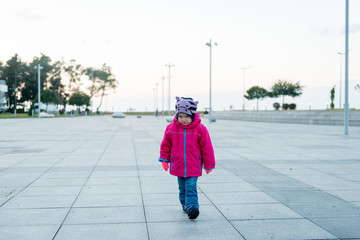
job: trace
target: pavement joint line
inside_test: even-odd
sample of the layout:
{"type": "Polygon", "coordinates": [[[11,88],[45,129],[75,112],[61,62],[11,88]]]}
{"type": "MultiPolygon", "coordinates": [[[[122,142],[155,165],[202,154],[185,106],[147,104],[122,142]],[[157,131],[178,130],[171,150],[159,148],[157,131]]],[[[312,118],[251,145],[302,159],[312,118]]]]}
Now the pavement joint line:
{"type": "Polygon", "coordinates": [[[198,186],[198,188],[202,191],[205,196],[209,201],[217,210],[226,220],[233,228],[244,240],[246,240],[245,236],[243,236],[239,230],[231,223],[229,219],[228,220],[222,211],[220,211],[220,210],[217,206],[217,205],[213,203],[213,202],[202,189],[198,186]]]}
{"type": "Polygon", "coordinates": [[[49,171],[56,165],[65,159],[62,159],[60,160],[55,163],[39,176],[34,180],[24,187],[18,192],[6,201],[0,205],[0,209],[3,206],[12,199],[27,188],[28,187],[40,178],[49,171]]]}
{"type": "MultiPolygon", "coordinates": [[[[338,234],[331,232],[319,224],[315,222],[310,218],[303,215],[303,213],[298,211],[292,207],[291,206],[290,204],[285,203],[278,199],[270,193],[271,191],[263,189],[261,190],[266,194],[279,201],[279,202],[287,207],[301,216],[302,216],[309,221],[323,229],[325,231],[339,238],[338,234]]],[[[237,175],[241,178],[246,181],[250,184],[254,185],[257,187],[262,183],[260,182],[254,182],[252,183],[247,180],[249,179],[245,179],[241,176],[232,168],[227,168],[226,166],[222,165],[222,167],[232,172],[237,175]]],[[[252,161],[243,157],[245,159],[252,164],[256,165],[267,170],[274,171],[276,172],[275,170],[271,169],[266,166],[263,166],[262,164],[255,162],[252,161]]],[[[281,173],[278,172],[276,173],[282,177],[285,176],[285,177],[305,185],[309,185],[298,180],[292,178],[281,173]]],[[[321,192],[333,197],[336,197],[334,196],[332,195],[319,189],[317,189],[313,192],[321,192]]],[[[349,204],[349,203],[337,197],[338,200],[349,204]]],[[[293,190],[298,192],[300,192],[297,190],[293,190]]],[[[305,190],[305,191],[309,191],[309,190],[305,190]]],[[[314,219],[317,217],[313,217],[314,219]]],[[[310,190],[310,191],[314,191],[312,190],[310,190]]]]}
{"type": "MultiPolygon", "coordinates": [[[[52,239],[53,240],[55,239],[58,233],[64,224],[65,221],[75,203],[80,195],[86,184],[89,180],[91,175],[95,169],[97,165],[101,159],[103,155],[107,149],[110,143],[116,134],[117,132],[118,131],[114,131],[111,138],[109,139],[107,144],[102,153],[99,157],[88,176],[87,179],[80,190],[69,209],[69,210],[65,216],[58,229],[55,233],[52,239]]],[[[87,141],[84,141],[82,145],[86,143],[87,142],[89,142],[91,138],[89,137],[87,141]]]]}
{"type": "MultiPolygon", "coordinates": [[[[136,145],[134,139],[135,138],[132,138],[132,142],[135,153],[135,160],[137,168],[138,178],[140,190],[142,203],[143,210],[145,223],[146,227],[147,234],[148,240],[150,240],[150,236],[149,231],[147,218],[146,213],[144,201],[142,187],[142,183],[141,183],[139,167],[138,160],[136,152],[136,145]]],[[[131,129],[131,135],[134,136],[134,132],[132,126],[131,129]]]]}

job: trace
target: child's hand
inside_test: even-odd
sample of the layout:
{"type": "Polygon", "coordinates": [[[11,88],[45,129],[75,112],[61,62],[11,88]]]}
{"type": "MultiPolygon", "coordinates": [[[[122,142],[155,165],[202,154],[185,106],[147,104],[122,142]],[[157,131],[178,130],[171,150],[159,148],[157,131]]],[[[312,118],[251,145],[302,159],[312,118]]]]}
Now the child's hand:
{"type": "Polygon", "coordinates": [[[205,169],[205,171],[208,175],[213,169],[205,169]]]}
{"type": "Polygon", "coordinates": [[[162,161],[162,166],[165,171],[167,171],[169,168],[169,163],[168,162],[162,161]]]}

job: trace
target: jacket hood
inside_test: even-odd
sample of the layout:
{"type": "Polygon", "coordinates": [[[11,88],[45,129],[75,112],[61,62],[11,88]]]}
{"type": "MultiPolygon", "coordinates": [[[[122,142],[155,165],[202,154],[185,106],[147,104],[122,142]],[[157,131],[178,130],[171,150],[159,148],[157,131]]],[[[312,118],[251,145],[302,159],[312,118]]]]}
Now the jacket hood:
{"type": "Polygon", "coordinates": [[[176,115],[175,115],[173,120],[176,125],[177,126],[183,128],[192,128],[196,126],[201,122],[201,118],[199,113],[196,113],[196,114],[193,121],[189,124],[188,125],[184,125],[179,122],[176,117],[176,115]]]}

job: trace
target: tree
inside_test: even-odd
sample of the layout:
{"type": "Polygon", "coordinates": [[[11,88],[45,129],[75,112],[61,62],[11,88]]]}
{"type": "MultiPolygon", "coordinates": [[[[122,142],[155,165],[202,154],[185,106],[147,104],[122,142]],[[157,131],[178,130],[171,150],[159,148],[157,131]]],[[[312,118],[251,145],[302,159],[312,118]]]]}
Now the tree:
{"type": "Polygon", "coordinates": [[[78,107],[78,109],[79,111],[81,106],[85,106],[86,109],[90,104],[90,96],[82,92],[78,91],[78,92],[73,93],[69,99],[69,103],[70,105],[74,105],[78,107]]]}
{"type": "Polygon", "coordinates": [[[296,97],[301,95],[302,93],[302,87],[299,82],[294,83],[283,80],[278,80],[272,87],[272,92],[270,92],[268,96],[271,97],[277,97],[282,96],[282,104],[284,104],[284,97],[287,96],[296,97]]]}
{"type": "Polygon", "coordinates": [[[76,61],[77,60],[71,59],[69,63],[68,64],[64,64],[63,67],[64,71],[68,74],[69,78],[67,93],[70,96],[72,92],[75,92],[79,90],[79,86],[76,84],[80,82],[80,77],[82,76],[83,72],[83,70],[81,64],[77,64],[76,61]],[[75,89],[74,87],[75,84],[75,89]]]}
{"type": "Polygon", "coordinates": [[[53,67],[50,78],[50,85],[49,89],[55,91],[59,99],[59,104],[66,106],[67,101],[65,93],[65,86],[62,82],[62,80],[61,76],[64,62],[62,61],[56,61],[53,65],[53,67]]]}
{"type": "Polygon", "coordinates": [[[334,105],[335,93],[335,86],[331,89],[330,93],[330,97],[331,101],[330,108],[333,109],[334,109],[334,105]]]}
{"type": "MultiPolygon", "coordinates": [[[[60,101],[58,96],[56,92],[52,90],[44,89],[46,90],[42,90],[41,93],[40,98],[41,102],[46,104],[46,112],[48,109],[48,104],[52,103],[57,104],[59,104],[60,101]]],[[[37,99],[37,94],[35,100],[36,101],[37,99]]]]}
{"type": "MultiPolygon", "coordinates": [[[[6,80],[8,87],[9,106],[11,107],[14,105],[15,95],[15,88],[19,88],[20,85],[21,87],[21,83],[23,80],[23,73],[25,69],[26,64],[22,62],[18,54],[15,54],[12,58],[7,61],[5,66],[3,68],[3,72],[2,74],[4,79],[6,80]],[[16,79],[16,85],[15,82],[15,77],[16,79]]],[[[19,96],[18,94],[17,97],[19,96]]]]}
{"type": "Polygon", "coordinates": [[[34,68],[40,64],[42,68],[40,72],[40,90],[48,89],[49,85],[49,81],[53,67],[51,58],[41,53],[40,57],[34,57],[32,62],[26,65],[26,69],[24,73],[23,80],[23,84],[21,90],[21,102],[29,101],[33,101],[38,93],[38,71],[34,68]]]}
{"type": "Polygon", "coordinates": [[[102,80],[98,77],[102,75],[100,70],[90,67],[87,68],[82,72],[86,75],[91,83],[89,87],[88,88],[90,95],[90,101],[99,91],[99,85],[101,81],[102,80]]]}
{"type": "Polygon", "coordinates": [[[257,101],[257,111],[258,109],[258,105],[259,99],[261,100],[268,96],[268,94],[267,90],[261,87],[257,86],[254,86],[250,88],[250,89],[246,91],[247,93],[247,95],[244,95],[245,98],[249,100],[256,99],[257,101]]]}
{"type": "Polygon", "coordinates": [[[99,75],[99,88],[98,88],[101,98],[99,106],[97,108],[97,112],[99,112],[99,109],[102,103],[103,99],[104,96],[107,95],[107,91],[110,90],[116,91],[115,90],[117,86],[117,82],[111,71],[111,68],[104,63],[102,67],[98,73],[99,75]]]}

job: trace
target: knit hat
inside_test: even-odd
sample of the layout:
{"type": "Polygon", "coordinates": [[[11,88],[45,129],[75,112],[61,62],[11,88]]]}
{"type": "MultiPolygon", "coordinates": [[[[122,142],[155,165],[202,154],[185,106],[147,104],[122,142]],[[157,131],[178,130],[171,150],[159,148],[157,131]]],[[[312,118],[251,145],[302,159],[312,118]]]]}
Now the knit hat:
{"type": "Polygon", "coordinates": [[[198,101],[195,101],[191,98],[180,97],[176,97],[177,102],[175,106],[176,110],[176,116],[180,113],[184,113],[190,116],[191,116],[192,120],[193,120],[196,114],[197,107],[198,101]]]}

